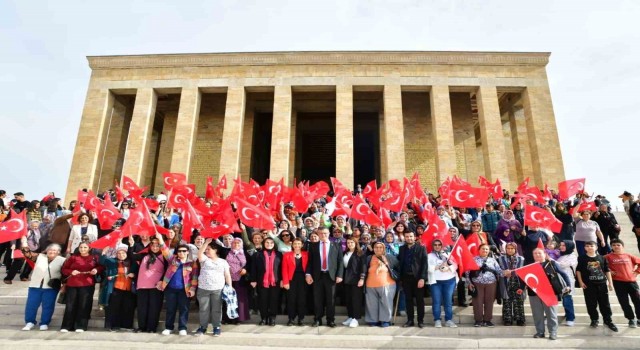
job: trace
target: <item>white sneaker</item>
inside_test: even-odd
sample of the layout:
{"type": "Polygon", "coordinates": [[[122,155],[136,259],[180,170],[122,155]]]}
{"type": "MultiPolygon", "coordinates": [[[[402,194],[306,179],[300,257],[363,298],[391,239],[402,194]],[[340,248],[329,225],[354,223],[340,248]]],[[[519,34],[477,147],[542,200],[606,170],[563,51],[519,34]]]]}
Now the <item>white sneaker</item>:
{"type": "Polygon", "coordinates": [[[348,318],[343,322],[341,323],[345,326],[347,326],[351,323],[352,319],[353,318],[348,318]]]}
{"type": "Polygon", "coordinates": [[[161,334],[167,336],[165,335],[170,335],[172,332],[172,330],[166,329],[164,330],[163,330],[161,334]]]}
{"type": "Polygon", "coordinates": [[[400,316],[405,317],[407,316],[406,311],[400,311],[399,314],[400,316]]]}
{"type": "Polygon", "coordinates": [[[435,323],[435,328],[442,328],[442,324],[441,320],[436,320],[435,323]]]}
{"type": "Polygon", "coordinates": [[[66,329],[61,329],[60,332],[63,333],[67,333],[70,332],[66,329]]]}
{"type": "Polygon", "coordinates": [[[27,324],[21,329],[24,331],[29,331],[34,328],[35,324],[30,322],[29,323],[25,323],[27,324]]]}
{"type": "Polygon", "coordinates": [[[179,333],[180,336],[185,336],[187,335],[187,331],[185,330],[180,330],[179,333]]]}
{"type": "Polygon", "coordinates": [[[81,333],[86,332],[82,329],[76,329],[75,332],[77,333],[81,333]]]}
{"type": "Polygon", "coordinates": [[[358,320],[354,318],[353,320],[352,318],[348,326],[351,328],[355,328],[359,326],[359,324],[358,320]]]}
{"type": "Polygon", "coordinates": [[[569,327],[573,327],[575,323],[574,321],[567,321],[566,320],[565,325],[569,327]]]}
{"type": "Polygon", "coordinates": [[[42,331],[47,331],[49,329],[48,325],[40,325],[39,330],[42,331]]]}
{"type": "Polygon", "coordinates": [[[445,322],[445,325],[448,327],[452,328],[456,328],[458,327],[455,323],[454,321],[450,320],[449,320],[445,322]]]}

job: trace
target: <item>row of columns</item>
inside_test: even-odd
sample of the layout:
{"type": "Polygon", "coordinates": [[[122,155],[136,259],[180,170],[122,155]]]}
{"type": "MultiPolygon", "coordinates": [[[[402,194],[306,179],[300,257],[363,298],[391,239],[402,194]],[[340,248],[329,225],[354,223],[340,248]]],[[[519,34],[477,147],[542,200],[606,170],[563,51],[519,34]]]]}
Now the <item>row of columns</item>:
{"type": "MultiPolygon", "coordinates": [[[[538,184],[548,181],[561,180],[563,176],[561,156],[548,87],[530,87],[523,90],[523,110],[510,112],[510,126],[518,178],[522,178],[533,173],[533,180],[538,184]]],[[[104,156],[101,145],[106,141],[105,122],[114,103],[114,95],[109,91],[89,89],[80,129],[99,130],[99,136],[92,141],[82,130],[79,134],[68,188],[97,187],[100,170],[98,164],[104,156]],[[89,174],[89,179],[78,178],[73,175],[89,174]]],[[[505,189],[517,185],[509,183],[506,152],[496,86],[480,86],[477,90],[479,122],[485,176],[490,179],[500,178],[505,189]]],[[[153,88],[140,88],[137,92],[124,156],[123,173],[139,183],[144,181],[151,140],[151,136],[158,97],[153,88]]],[[[406,176],[401,85],[385,85],[383,95],[383,121],[380,126],[382,181],[406,176]]],[[[449,86],[435,85],[430,88],[431,116],[436,162],[436,180],[438,184],[457,170],[449,86]]],[[[291,163],[293,98],[291,85],[277,85],[274,91],[273,121],[270,169],[270,178],[290,182],[292,169],[291,163]]],[[[247,98],[244,85],[228,87],[222,140],[219,177],[236,178],[240,172],[247,98]]],[[[182,88],[169,171],[189,174],[194,151],[202,94],[198,87],[182,88]]],[[[348,184],[353,184],[353,85],[336,85],[336,176],[348,184]]],[[[465,141],[465,149],[471,146],[465,141]]]]}

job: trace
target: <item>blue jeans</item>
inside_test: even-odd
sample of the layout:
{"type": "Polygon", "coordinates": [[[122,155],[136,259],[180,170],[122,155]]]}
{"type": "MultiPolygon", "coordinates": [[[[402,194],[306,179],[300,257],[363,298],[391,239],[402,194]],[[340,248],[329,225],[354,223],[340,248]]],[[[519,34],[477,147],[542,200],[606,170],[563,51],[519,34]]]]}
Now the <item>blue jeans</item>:
{"type": "Polygon", "coordinates": [[[179,312],[178,330],[187,330],[187,326],[189,313],[189,300],[184,289],[175,289],[167,287],[164,292],[166,305],[166,318],[165,329],[174,330],[176,312],[179,312]]]}
{"type": "Polygon", "coordinates": [[[575,243],[576,247],[576,251],[578,254],[578,256],[586,255],[585,244],[585,242],[576,240],[575,243]]]}
{"type": "Polygon", "coordinates": [[[445,317],[445,321],[452,320],[453,313],[452,308],[453,296],[453,292],[456,286],[456,278],[454,277],[448,280],[439,280],[434,284],[429,285],[431,293],[433,305],[432,311],[433,311],[434,320],[441,320],[441,307],[444,302],[445,317]]]}
{"type": "Polygon", "coordinates": [[[398,293],[398,299],[399,297],[398,304],[398,312],[402,311],[406,311],[406,303],[404,290],[400,286],[398,293]]]}
{"type": "Polygon", "coordinates": [[[50,289],[30,287],[28,290],[28,294],[25,309],[25,323],[31,323],[36,324],[36,318],[38,309],[42,306],[41,320],[40,325],[49,325],[53,315],[58,291],[54,289],[50,289]]]}
{"type": "Polygon", "coordinates": [[[565,310],[565,315],[566,321],[573,321],[575,320],[575,316],[573,300],[571,295],[565,295],[562,300],[562,304],[565,310]]]}

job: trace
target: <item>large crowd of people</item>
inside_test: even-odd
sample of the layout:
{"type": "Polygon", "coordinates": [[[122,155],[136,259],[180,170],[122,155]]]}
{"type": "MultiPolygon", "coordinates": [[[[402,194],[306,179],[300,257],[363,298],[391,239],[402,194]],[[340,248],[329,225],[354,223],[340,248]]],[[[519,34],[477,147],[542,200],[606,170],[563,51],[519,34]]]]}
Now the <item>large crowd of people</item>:
{"type": "MultiPolygon", "coordinates": [[[[546,203],[530,203],[551,212],[563,224],[560,233],[525,225],[522,206],[505,190],[503,198],[490,198],[483,207],[455,208],[430,193],[428,200],[448,229],[448,239],[422,240],[429,223],[419,214],[423,209],[413,201],[391,215],[391,225],[369,225],[363,221],[329,213],[326,196],[314,200],[305,212],[296,212],[291,203],[280,203],[273,229],[250,228],[238,222],[241,232],[225,234],[216,239],[202,237],[199,231],[183,226],[184,212],[168,205],[164,195],[146,197],[157,202],[159,208],[148,211],[156,224],[169,230],[164,234],[136,234],[116,239],[108,247],[97,249],[92,244],[122,226],[139,202],[113,199],[122,216],[110,229],[102,229],[94,213],[72,200],[67,208],[52,193],[41,200],[27,201],[20,191],[9,202],[4,191],[0,191],[0,220],[25,211],[28,222],[27,236],[0,244],[0,256],[7,272],[3,283],[12,284],[17,276],[28,285],[24,330],[48,330],[56,303],[66,304],[60,332],[87,332],[93,309],[105,309],[105,328],[111,331],[131,330],[138,332],[187,335],[191,331],[200,337],[211,324],[214,336],[220,336],[222,324],[248,323],[254,314],[260,326],[335,326],[357,327],[364,324],[373,327],[391,327],[397,315],[407,316],[402,327],[457,327],[452,306],[467,307],[471,300],[475,327],[494,327],[493,309],[496,302],[502,304],[502,326],[525,326],[525,302],[528,297],[536,329],[535,338],[545,338],[545,324],[551,340],[557,339],[560,307],[547,305],[514,271],[528,264],[541,264],[564,311],[564,326],[575,326],[575,315],[572,297],[582,288],[592,327],[598,327],[601,313],[604,325],[614,332],[618,330],[612,319],[609,292],[614,291],[630,327],[636,328],[640,319],[640,295],[636,277],[640,270],[640,258],[625,252],[625,244],[619,237],[620,227],[605,197],[595,197],[596,210],[572,211],[587,199],[583,193],[568,201],[554,196],[546,203]],[[452,256],[452,242],[474,236],[480,244],[474,259],[480,269],[462,271],[452,256]],[[197,303],[199,327],[189,331],[190,304],[197,303]],[[336,305],[346,306],[346,320],[336,320],[336,305]],[[425,296],[431,296],[431,315],[425,315],[425,296]],[[161,310],[165,310],[164,328],[159,329],[161,310]],[[93,305],[97,288],[99,305],[93,305]]],[[[628,191],[621,196],[640,247],[640,205],[628,191]]]]}

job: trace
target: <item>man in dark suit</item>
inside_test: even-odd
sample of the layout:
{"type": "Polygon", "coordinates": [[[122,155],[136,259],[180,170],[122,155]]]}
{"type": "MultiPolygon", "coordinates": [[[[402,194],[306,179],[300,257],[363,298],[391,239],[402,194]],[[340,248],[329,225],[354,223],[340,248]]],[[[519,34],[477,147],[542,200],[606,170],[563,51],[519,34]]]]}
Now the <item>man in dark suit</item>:
{"type": "Polygon", "coordinates": [[[328,327],[335,327],[335,288],[337,283],[341,283],[344,268],[342,247],[329,241],[329,228],[323,228],[318,230],[320,242],[310,244],[308,262],[306,270],[306,280],[308,284],[313,284],[314,298],[315,320],[312,326],[316,327],[322,325],[322,318],[326,311],[326,318],[328,327]]]}
{"type": "Polygon", "coordinates": [[[414,233],[410,231],[404,233],[405,245],[400,247],[398,258],[400,265],[400,277],[405,295],[406,304],[407,320],[403,327],[414,327],[414,297],[416,302],[418,327],[423,329],[424,325],[425,304],[424,301],[424,288],[427,277],[427,255],[425,247],[416,242],[414,233]]]}

